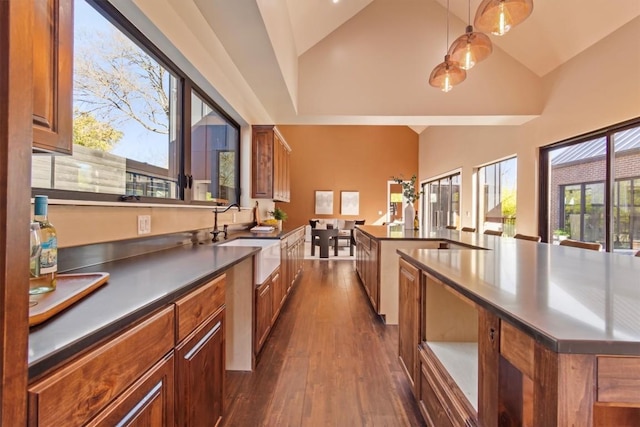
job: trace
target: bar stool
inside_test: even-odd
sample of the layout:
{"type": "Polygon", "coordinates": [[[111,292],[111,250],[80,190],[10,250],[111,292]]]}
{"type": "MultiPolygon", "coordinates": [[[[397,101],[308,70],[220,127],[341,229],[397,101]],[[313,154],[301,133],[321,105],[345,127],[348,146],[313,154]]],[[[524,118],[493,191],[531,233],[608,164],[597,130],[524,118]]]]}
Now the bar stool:
{"type": "Polygon", "coordinates": [[[475,232],[476,230],[476,228],[474,227],[463,227],[462,226],[461,231],[470,232],[475,232]]]}
{"type": "Polygon", "coordinates": [[[451,230],[457,230],[457,227],[452,225],[448,225],[444,228],[451,230]]]}
{"type": "Polygon", "coordinates": [[[482,234],[495,236],[501,237],[503,233],[502,231],[492,230],[485,230],[482,234]]]}
{"type": "Polygon", "coordinates": [[[559,242],[560,246],[567,246],[574,247],[591,250],[600,251],[602,250],[602,244],[595,242],[584,242],[570,239],[566,239],[559,242]]]}
{"type": "Polygon", "coordinates": [[[541,237],[539,236],[531,236],[518,233],[515,236],[514,234],[514,238],[519,239],[533,241],[537,242],[541,242],[541,237]]]}

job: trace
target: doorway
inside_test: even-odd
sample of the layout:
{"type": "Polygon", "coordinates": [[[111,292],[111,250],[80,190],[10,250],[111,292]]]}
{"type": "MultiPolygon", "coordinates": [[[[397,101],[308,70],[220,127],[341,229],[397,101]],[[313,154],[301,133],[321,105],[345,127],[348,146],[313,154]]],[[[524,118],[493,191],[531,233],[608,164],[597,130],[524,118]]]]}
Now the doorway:
{"type": "Polygon", "coordinates": [[[402,185],[393,181],[389,181],[388,186],[388,199],[389,205],[387,213],[387,224],[400,224],[404,222],[403,215],[404,210],[403,205],[403,192],[402,185]]]}

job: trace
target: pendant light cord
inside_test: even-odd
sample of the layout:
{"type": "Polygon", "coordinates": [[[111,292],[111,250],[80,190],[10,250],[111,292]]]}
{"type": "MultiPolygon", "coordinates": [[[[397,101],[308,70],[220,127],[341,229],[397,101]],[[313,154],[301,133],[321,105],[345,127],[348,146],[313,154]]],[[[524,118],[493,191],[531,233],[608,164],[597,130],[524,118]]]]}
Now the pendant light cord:
{"type": "Polygon", "coordinates": [[[470,17],[470,13],[471,9],[470,4],[471,0],[468,0],[468,25],[471,25],[470,17]]]}
{"type": "Polygon", "coordinates": [[[447,10],[446,29],[446,41],[445,52],[447,52],[449,48],[449,0],[447,0],[447,10]]]}

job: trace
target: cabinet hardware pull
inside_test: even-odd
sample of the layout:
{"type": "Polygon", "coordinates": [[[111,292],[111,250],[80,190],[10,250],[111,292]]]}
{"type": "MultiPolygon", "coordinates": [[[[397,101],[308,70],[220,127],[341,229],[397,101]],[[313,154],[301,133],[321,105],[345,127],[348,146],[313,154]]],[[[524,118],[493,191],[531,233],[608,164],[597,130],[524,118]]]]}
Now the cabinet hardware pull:
{"type": "Polygon", "coordinates": [[[491,341],[493,342],[495,337],[495,332],[497,331],[493,328],[491,328],[490,331],[489,336],[491,341]]]}
{"type": "Polygon", "coordinates": [[[199,351],[211,337],[213,335],[220,329],[221,325],[221,321],[218,321],[214,327],[187,353],[183,358],[187,360],[191,359],[193,355],[199,351]]]}

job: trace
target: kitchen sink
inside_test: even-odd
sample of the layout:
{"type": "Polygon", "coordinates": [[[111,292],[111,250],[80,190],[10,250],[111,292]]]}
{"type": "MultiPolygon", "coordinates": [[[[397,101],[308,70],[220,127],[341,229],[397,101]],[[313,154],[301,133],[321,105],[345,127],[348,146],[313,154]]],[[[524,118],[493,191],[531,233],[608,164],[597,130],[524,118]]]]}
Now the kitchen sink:
{"type": "Polygon", "coordinates": [[[254,265],[254,280],[256,285],[262,284],[276,269],[280,264],[280,240],[276,239],[237,239],[226,242],[220,243],[219,246],[235,246],[256,247],[260,247],[261,251],[256,254],[254,265]]]}

